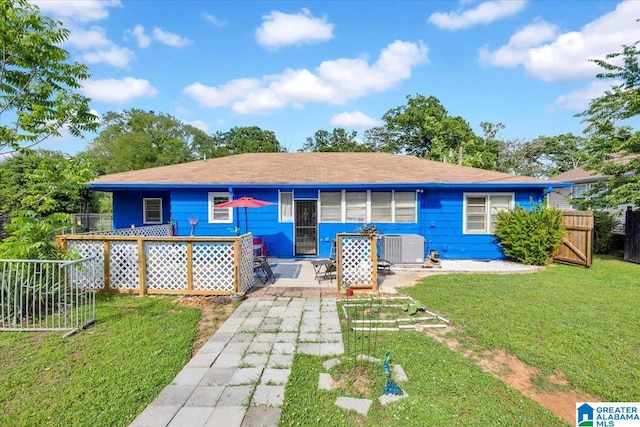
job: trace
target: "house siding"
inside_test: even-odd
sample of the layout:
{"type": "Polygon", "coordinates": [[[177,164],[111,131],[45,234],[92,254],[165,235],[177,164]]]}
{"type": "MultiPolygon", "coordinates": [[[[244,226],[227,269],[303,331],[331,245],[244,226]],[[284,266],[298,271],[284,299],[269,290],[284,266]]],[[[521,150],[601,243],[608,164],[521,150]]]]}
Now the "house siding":
{"type": "MultiPolygon", "coordinates": [[[[530,206],[530,200],[539,201],[542,197],[542,188],[512,188],[505,186],[482,189],[476,187],[456,187],[450,188],[430,187],[417,191],[417,223],[375,223],[381,234],[418,234],[425,237],[424,256],[432,250],[438,251],[442,259],[471,259],[494,260],[505,258],[493,234],[463,234],[463,221],[464,194],[468,192],[483,193],[499,193],[504,192],[514,194],[514,203],[526,207],[530,206]]],[[[114,227],[119,228],[142,225],[142,200],[146,197],[163,197],[163,222],[168,223],[170,216],[177,225],[178,235],[185,236],[190,234],[191,228],[189,219],[194,218],[200,220],[194,230],[195,236],[227,236],[236,234],[234,227],[239,227],[239,234],[246,231],[244,209],[233,209],[232,223],[208,223],[208,192],[230,192],[229,187],[213,186],[209,188],[182,188],[169,191],[114,191],[114,227]]],[[[278,221],[278,188],[242,188],[231,191],[233,198],[248,196],[275,203],[269,206],[247,209],[249,231],[262,238],[267,245],[267,251],[270,256],[289,258],[294,256],[294,223],[278,221]]],[[[363,223],[319,223],[318,228],[318,257],[329,257],[332,243],[338,233],[351,233],[362,227],[363,223]]],[[[294,192],[294,200],[318,200],[318,194],[323,188],[298,188],[292,186],[281,190],[294,192]]],[[[334,188],[325,188],[324,191],[338,191],[334,188]]],[[[400,191],[412,191],[405,188],[400,191]]]]}
{"type": "Polygon", "coordinates": [[[162,223],[169,223],[171,215],[170,191],[120,191],[113,193],[113,228],[116,229],[145,226],[143,219],[143,199],[148,198],[162,198],[162,223]]]}

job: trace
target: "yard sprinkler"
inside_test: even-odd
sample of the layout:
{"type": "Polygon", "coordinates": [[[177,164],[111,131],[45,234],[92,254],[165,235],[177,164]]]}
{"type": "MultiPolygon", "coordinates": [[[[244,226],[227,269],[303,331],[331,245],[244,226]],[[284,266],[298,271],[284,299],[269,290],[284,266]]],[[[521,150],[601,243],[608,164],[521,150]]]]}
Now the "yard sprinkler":
{"type": "Polygon", "coordinates": [[[194,233],[196,225],[199,223],[199,219],[195,218],[189,218],[188,220],[191,226],[190,236],[194,236],[194,233]]]}

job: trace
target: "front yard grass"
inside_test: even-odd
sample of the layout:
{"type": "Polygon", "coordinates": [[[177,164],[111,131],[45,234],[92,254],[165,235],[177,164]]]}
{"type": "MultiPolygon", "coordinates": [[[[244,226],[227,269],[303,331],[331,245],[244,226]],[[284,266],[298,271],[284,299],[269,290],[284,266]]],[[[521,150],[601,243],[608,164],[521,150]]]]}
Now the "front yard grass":
{"type": "Polygon", "coordinates": [[[464,274],[436,276],[424,279],[418,286],[407,288],[407,293],[441,315],[451,320],[482,347],[505,350],[548,375],[553,374],[566,379],[571,387],[598,396],[604,401],[632,402],[640,400],[640,265],[603,257],[595,259],[592,269],[556,265],[535,274],[501,275],[470,275],[464,274]]]}
{"type": "Polygon", "coordinates": [[[173,303],[175,297],[137,297],[99,294],[97,298],[97,323],[86,330],[66,339],[61,338],[62,333],[0,332],[0,426],[120,426],[129,424],[178,373],[189,359],[201,311],[173,303]]]}

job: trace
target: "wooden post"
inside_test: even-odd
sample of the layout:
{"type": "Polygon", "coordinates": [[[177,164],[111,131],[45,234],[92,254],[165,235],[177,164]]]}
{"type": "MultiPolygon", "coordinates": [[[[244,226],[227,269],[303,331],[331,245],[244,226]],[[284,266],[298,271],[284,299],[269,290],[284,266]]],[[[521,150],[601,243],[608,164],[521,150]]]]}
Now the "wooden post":
{"type": "Polygon", "coordinates": [[[372,290],[377,292],[378,281],[377,268],[377,244],[376,240],[377,238],[375,234],[369,236],[369,242],[371,246],[371,258],[373,270],[372,273],[372,290]]]}
{"type": "Polygon", "coordinates": [[[104,290],[106,291],[110,291],[110,241],[106,240],[103,243],[104,266],[103,264],[104,290]]]}
{"type": "Polygon", "coordinates": [[[342,236],[338,233],[336,241],[336,280],[338,289],[338,293],[340,292],[342,284],[342,276],[341,272],[342,258],[342,236]]]}
{"type": "Polygon", "coordinates": [[[240,271],[241,273],[240,264],[240,249],[239,240],[235,239],[233,243],[233,256],[234,278],[234,285],[235,291],[233,292],[239,293],[241,288],[240,289],[241,283],[241,277],[240,271]]]}
{"type": "Polygon", "coordinates": [[[138,270],[139,286],[139,296],[145,296],[147,291],[146,286],[146,261],[144,240],[141,238],[137,239],[138,256],[138,260],[139,266],[138,270]]]}
{"type": "Polygon", "coordinates": [[[192,292],[193,288],[193,241],[188,241],[187,244],[186,256],[187,258],[187,290],[192,292]]]}

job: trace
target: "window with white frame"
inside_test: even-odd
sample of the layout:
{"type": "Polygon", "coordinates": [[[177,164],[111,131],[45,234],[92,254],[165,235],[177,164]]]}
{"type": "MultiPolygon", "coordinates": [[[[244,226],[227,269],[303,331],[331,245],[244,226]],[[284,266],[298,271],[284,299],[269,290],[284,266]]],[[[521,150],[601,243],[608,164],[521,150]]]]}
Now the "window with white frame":
{"type": "Polygon", "coordinates": [[[393,222],[393,192],[371,192],[370,196],[371,198],[371,222],[388,223],[393,222]]]}
{"type": "Polygon", "coordinates": [[[467,193],[464,197],[464,232],[468,234],[492,234],[495,230],[495,225],[499,212],[511,209],[513,206],[513,199],[514,195],[511,193],[475,194],[467,193]]]}
{"type": "Polygon", "coordinates": [[[144,224],[162,224],[162,198],[143,198],[143,220],[144,224]]]}
{"type": "Polygon", "coordinates": [[[208,202],[209,208],[208,223],[233,223],[233,214],[232,208],[220,208],[214,207],[218,204],[230,201],[231,197],[230,193],[226,192],[209,192],[208,195],[208,202]]]}
{"type": "Polygon", "coordinates": [[[345,222],[360,222],[362,223],[367,222],[367,192],[345,192],[346,218],[345,222]]]}
{"type": "Polygon", "coordinates": [[[279,192],[279,222],[293,222],[293,192],[279,192]]]}
{"type": "Polygon", "coordinates": [[[320,222],[342,222],[342,192],[320,192],[320,222]]]}
{"type": "Polygon", "coordinates": [[[571,194],[571,198],[576,199],[583,199],[585,198],[585,194],[589,189],[589,185],[587,184],[578,184],[572,186],[571,194]]]}
{"type": "Polygon", "coordinates": [[[392,191],[384,192],[349,192],[344,191],[340,192],[320,192],[320,222],[326,222],[367,223],[371,222],[404,223],[415,223],[417,215],[417,201],[415,192],[396,192],[392,191]]]}
{"type": "Polygon", "coordinates": [[[394,219],[396,223],[411,223],[416,222],[416,193],[412,192],[393,192],[394,202],[394,219]]]}

